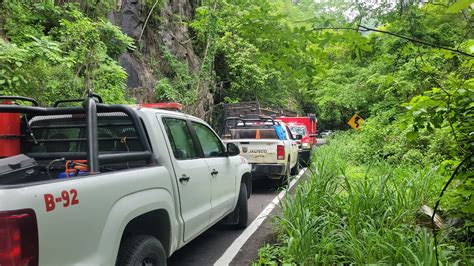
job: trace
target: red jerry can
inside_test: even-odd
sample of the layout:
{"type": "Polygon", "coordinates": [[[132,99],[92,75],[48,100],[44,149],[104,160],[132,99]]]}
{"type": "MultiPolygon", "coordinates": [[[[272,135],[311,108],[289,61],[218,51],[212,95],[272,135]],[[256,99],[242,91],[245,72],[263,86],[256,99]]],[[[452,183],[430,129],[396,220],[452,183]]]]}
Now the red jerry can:
{"type": "MultiPolygon", "coordinates": [[[[20,139],[21,135],[20,124],[20,113],[0,113],[0,157],[8,157],[20,154],[20,139]]],[[[0,103],[1,104],[15,104],[11,101],[4,101],[0,103]]]]}

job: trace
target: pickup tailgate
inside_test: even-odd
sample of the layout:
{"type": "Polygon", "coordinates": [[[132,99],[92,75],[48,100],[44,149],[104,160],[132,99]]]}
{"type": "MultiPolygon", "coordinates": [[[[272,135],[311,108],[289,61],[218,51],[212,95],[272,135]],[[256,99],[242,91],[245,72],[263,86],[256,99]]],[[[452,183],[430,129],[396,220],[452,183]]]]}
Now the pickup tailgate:
{"type": "Polygon", "coordinates": [[[226,143],[233,143],[237,145],[241,151],[240,155],[247,159],[248,162],[253,164],[264,163],[277,163],[277,145],[280,144],[280,140],[264,139],[237,139],[235,140],[227,140],[226,143]]]}
{"type": "Polygon", "coordinates": [[[162,166],[157,166],[95,175],[86,177],[76,177],[52,181],[41,184],[34,184],[5,187],[0,186],[0,212],[12,210],[32,209],[36,214],[39,240],[39,265],[114,265],[116,256],[116,252],[120,243],[121,233],[129,219],[133,218],[130,212],[136,212],[144,206],[152,206],[146,199],[154,202],[164,200],[158,195],[166,195],[172,203],[171,195],[165,190],[158,187],[171,187],[168,169],[162,166]]]}

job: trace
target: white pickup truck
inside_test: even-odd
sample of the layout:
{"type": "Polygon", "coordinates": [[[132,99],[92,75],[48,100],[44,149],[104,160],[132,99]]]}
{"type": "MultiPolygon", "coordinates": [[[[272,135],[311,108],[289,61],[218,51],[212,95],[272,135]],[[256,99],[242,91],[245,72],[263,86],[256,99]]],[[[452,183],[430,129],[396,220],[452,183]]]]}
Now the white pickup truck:
{"type": "Polygon", "coordinates": [[[226,121],[234,121],[234,125],[229,128],[224,141],[229,144],[234,143],[240,148],[242,157],[245,157],[252,167],[252,175],[254,178],[267,177],[280,180],[283,185],[291,175],[295,175],[299,172],[298,143],[285,123],[275,121],[269,117],[263,117],[246,119],[230,117],[226,121]]]}
{"type": "MultiPolygon", "coordinates": [[[[238,148],[231,144],[224,145],[214,131],[203,120],[181,113],[154,109],[97,103],[90,95],[81,107],[45,108],[41,107],[0,104],[0,115],[5,115],[10,123],[1,127],[21,126],[21,134],[16,138],[21,144],[21,154],[0,159],[0,265],[165,265],[168,257],[214,224],[222,220],[226,223],[239,228],[247,227],[247,200],[251,193],[252,180],[250,166],[239,154],[238,148]]],[[[15,135],[1,138],[4,145],[8,140],[15,141],[15,135]]],[[[21,97],[2,97],[23,100],[28,99],[21,97]]]]}

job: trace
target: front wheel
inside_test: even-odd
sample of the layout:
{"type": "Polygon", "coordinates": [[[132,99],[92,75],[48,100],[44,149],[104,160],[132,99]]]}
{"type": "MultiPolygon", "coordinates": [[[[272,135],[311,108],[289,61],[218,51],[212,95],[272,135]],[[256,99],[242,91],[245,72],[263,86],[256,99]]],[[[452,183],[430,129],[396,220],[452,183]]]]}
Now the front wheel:
{"type": "Polygon", "coordinates": [[[137,236],[132,236],[124,240],[120,247],[119,254],[116,265],[120,266],[124,265],[142,266],[140,265],[159,266],[166,266],[167,263],[165,250],[163,246],[159,240],[155,237],[148,235],[135,235],[137,236]]]}

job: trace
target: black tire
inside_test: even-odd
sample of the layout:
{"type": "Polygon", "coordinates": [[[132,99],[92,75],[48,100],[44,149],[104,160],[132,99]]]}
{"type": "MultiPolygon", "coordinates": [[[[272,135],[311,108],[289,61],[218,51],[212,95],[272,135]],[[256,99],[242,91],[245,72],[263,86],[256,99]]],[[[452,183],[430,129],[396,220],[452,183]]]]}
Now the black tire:
{"type": "Polygon", "coordinates": [[[299,161],[300,161],[298,157],[296,163],[296,164],[291,170],[291,175],[293,176],[298,175],[298,174],[300,170],[299,165],[299,161]]]}
{"type": "Polygon", "coordinates": [[[243,183],[241,183],[238,201],[237,203],[236,210],[238,213],[238,221],[236,225],[235,224],[236,228],[241,229],[246,228],[248,225],[248,201],[247,186],[243,183]]]}
{"type": "Polygon", "coordinates": [[[167,263],[165,250],[163,246],[160,241],[156,238],[152,236],[148,235],[136,235],[125,239],[120,248],[118,257],[116,265],[121,266],[129,265],[134,266],[149,265],[153,265],[166,266],[167,263]]]}

